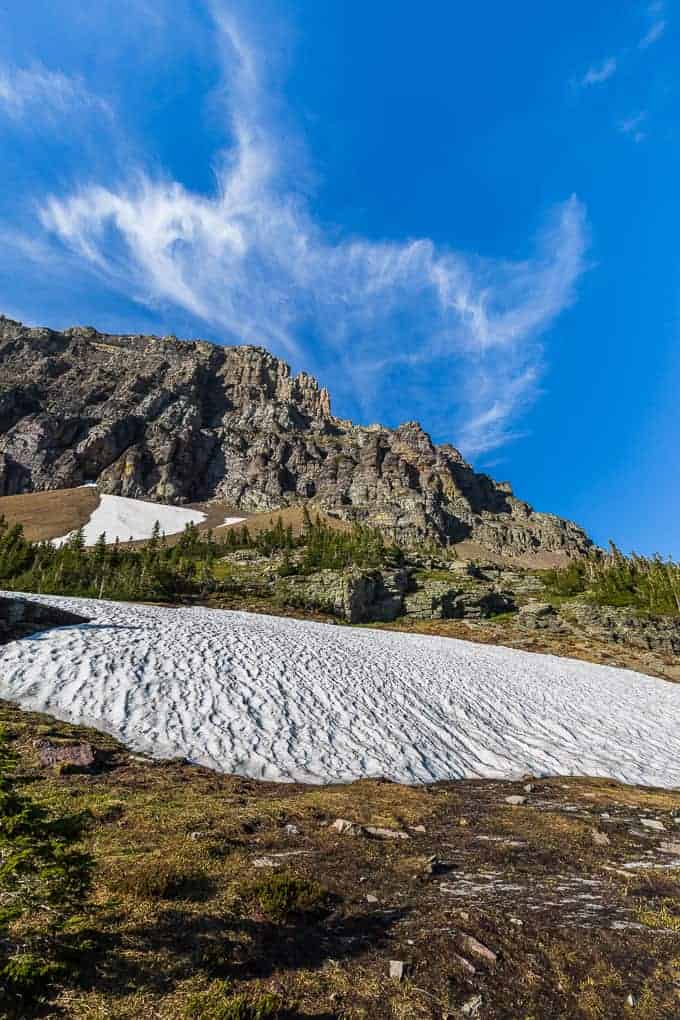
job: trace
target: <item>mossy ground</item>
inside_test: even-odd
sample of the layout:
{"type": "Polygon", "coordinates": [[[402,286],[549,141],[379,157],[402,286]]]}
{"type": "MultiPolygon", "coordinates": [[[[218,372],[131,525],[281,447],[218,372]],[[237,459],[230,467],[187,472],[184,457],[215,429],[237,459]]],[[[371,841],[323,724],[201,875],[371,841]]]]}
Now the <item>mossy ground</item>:
{"type": "Polygon", "coordinates": [[[535,779],[528,794],[521,783],[472,780],[412,788],[374,779],[337,787],[277,784],[218,774],[180,762],[157,763],[131,755],[105,735],[47,719],[3,704],[0,714],[20,755],[24,789],[61,811],[88,810],[92,816],[86,840],[98,866],[91,915],[94,946],[79,972],[42,1014],[52,1020],[182,1020],[200,1002],[226,1016],[251,1016],[257,1003],[283,1002],[281,1016],[332,1020],[440,1020],[462,1016],[459,1007],[481,995],[480,1019],[673,1018],[680,1016],[680,857],[663,852],[660,841],[680,840],[680,793],[634,788],[598,779],[535,779]],[[103,753],[104,764],[98,772],[65,774],[37,768],[35,739],[88,737],[103,753]],[[312,907],[271,916],[251,890],[272,878],[312,907]],[[337,818],[408,832],[408,840],[339,834],[330,824],[337,818]],[[498,954],[495,967],[460,948],[467,933],[498,954]],[[389,960],[403,960],[408,967],[402,983],[389,978],[389,960]],[[662,833],[640,828],[640,816],[662,820],[662,833]],[[527,796],[526,804],[512,808],[504,799],[513,792],[527,796]],[[606,832],[610,843],[597,846],[592,831],[606,832]],[[474,975],[459,961],[462,954],[475,968],[474,975]],[[224,1004],[214,989],[230,988],[224,1004]]]}

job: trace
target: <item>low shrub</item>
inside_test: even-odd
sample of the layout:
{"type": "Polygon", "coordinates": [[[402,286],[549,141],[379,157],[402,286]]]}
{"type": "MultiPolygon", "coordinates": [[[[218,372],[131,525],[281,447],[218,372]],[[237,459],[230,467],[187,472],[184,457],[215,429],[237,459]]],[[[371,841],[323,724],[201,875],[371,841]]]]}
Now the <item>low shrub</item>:
{"type": "Polygon", "coordinates": [[[121,801],[110,801],[99,809],[96,815],[98,821],[105,824],[114,822],[120,820],[123,816],[125,812],[125,804],[121,801]]]}
{"type": "Polygon", "coordinates": [[[2,996],[7,1012],[1,1012],[3,1017],[22,1018],[25,1010],[29,1010],[47,999],[52,991],[54,985],[65,972],[64,965],[53,961],[48,962],[41,956],[28,952],[24,952],[11,957],[3,966],[1,975],[2,989],[2,996]]]}
{"type": "Polygon", "coordinates": [[[553,594],[567,597],[576,595],[585,592],[588,586],[588,575],[586,562],[582,560],[577,560],[564,567],[543,571],[543,580],[546,587],[553,594]]]}
{"type": "Polygon", "coordinates": [[[205,992],[194,995],[189,1001],[185,1015],[188,1020],[282,1020],[285,1014],[283,1001],[275,994],[267,993],[251,996],[246,993],[232,994],[230,982],[226,981],[215,981],[205,992]]]}
{"type": "Polygon", "coordinates": [[[312,920],[327,915],[332,908],[334,897],[329,891],[315,881],[296,877],[284,872],[275,872],[253,883],[246,888],[244,897],[247,902],[252,904],[268,919],[275,922],[283,922],[294,919],[312,920]]]}
{"type": "Polygon", "coordinates": [[[182,864],[154,856],[149,856],[141,860],[130,864],[110,878],[107,883],[111,891],[146,900],[204,900],[209,898],[213,890],[212,883],[208,876],[182,864]]]}

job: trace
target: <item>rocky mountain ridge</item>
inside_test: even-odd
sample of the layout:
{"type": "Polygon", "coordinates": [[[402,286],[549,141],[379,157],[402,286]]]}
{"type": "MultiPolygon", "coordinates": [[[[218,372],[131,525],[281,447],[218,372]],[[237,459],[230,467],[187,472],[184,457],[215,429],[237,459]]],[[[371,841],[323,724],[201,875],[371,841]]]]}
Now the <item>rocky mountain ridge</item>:
{"type": "Polygon", "coordinates": [[[0,495],[73,487],[94,480],[102,492],[183,504],[217,498],[246,511],[271,510],[297,503],[309,503],[334,516],[380,527],[387,535],[406,542],[430,538],[447,544],[470,540],[493,552],[516,555],[544,552],[580,555],[593,545],[583,530],[571,522],[533,509],[513,495],[510,485],[475,472],[452,445],[435,446],[417,422],[409,422],[394,430],[377,425],[358,426],[332,415],[329,394],[306,372],[293,376],[288,365],[258,346],[232,346],[139,335],[117,336],[80,326],[62,331],[30,327],[0,316],[0,495]]]}

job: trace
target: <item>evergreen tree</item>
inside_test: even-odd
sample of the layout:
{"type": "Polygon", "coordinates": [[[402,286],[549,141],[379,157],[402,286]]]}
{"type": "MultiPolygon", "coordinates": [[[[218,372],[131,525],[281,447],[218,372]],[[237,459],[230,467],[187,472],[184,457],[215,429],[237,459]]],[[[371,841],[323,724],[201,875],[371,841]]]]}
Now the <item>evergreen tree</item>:
{"type": "Polygon", "coordinates": [[[9,751],[4,735],[0,732],[0,1001],[3,1017],[25,1017],[32,1006],[44,996],[54,980],[64,975],[66,961],[78,948],[72,932],[74,918],[83,913],[83,905],[90,887],[92,860],[78,845],[85,823],[84,816],[54,816],[21,792],[15,775],[16,757],[9,751]]]}

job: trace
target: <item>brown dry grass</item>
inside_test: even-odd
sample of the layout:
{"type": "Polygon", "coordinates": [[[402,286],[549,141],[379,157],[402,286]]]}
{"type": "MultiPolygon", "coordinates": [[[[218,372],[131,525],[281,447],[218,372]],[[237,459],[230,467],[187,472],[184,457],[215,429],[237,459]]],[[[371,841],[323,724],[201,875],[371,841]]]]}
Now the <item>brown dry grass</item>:
{"type": "MultiPolygon", "coordinates": [[[[281,519],[285,528],[291,526],[293,533],[297,538],[303,532],[304,524],[304,506],[290,506],[279,510],[248,514],[246,524],[252,535],[271,528],[281,519]]],[[[347,531],[351,530],[351,525],[347,522],[331,516],[316,508],[312,504],[308,504],[308,510],[313,521],[318,516],[326,526],[335,530],[347,531]]],[[[246,516],[243,512],[235,511],[242,516],[246,516]]]]}
{"type": "Polygon", "coordinates": [[[25,536],[30,540],[35,541],[48,540],[62,536],[85,525],[99,503],[99,492],[94,486],[84,486],[79,488],[45,491],[4,497],[0,497],[0,512],[10,524],[23,524],[25,536]]]}

